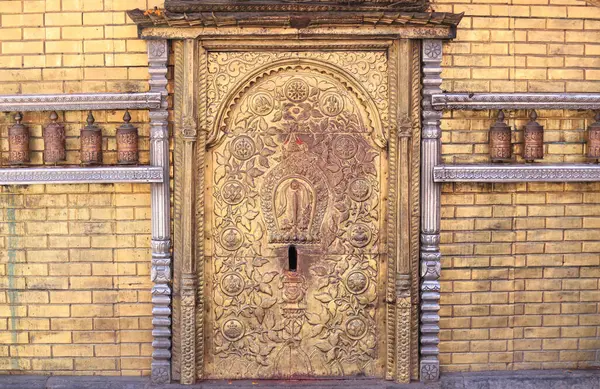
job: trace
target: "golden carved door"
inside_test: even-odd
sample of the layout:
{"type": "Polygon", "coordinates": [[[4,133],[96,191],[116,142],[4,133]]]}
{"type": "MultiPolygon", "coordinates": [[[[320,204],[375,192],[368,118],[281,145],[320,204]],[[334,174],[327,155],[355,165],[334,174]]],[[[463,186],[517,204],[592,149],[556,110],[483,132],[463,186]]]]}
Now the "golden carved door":
{"type": "Polygon", "coordinates": [[[210,137],[206,155],[205,192],[205,349],[205,378],[278,378],[299,377],[384,376],[386,351],[385,297],[387,262],[386,213],[387,207],[387,152],[382,126],[388,114],[387,56],[382,52],[208,53],[207,123],[217,129],[210,137]]]}

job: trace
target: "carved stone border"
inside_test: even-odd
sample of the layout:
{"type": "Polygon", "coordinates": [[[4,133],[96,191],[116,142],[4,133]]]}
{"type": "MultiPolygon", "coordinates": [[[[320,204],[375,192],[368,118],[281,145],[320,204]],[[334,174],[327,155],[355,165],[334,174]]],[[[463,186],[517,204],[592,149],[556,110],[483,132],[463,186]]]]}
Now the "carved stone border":
{"type": "MultiPolygon", "coordinates": [[[[152,296],[153,349],[151,367],[151,379],[153,383],[158,384],[170,383],[171,377],[171,267],[170,195],[169,180],[151,185],[152,228],[151,232],[152,260],[151,264],[152,296]]],[[[161,103],[159,108],[152,109],[149,114],[150,118],[150,159],[151,165],[161,168],[165,177],[169,177],[169,137],[168,128],[167,77],[168,45],[166,40],[150,40],[148,44],[149,69],[150,77],[149,81],[151,92],[161,94],[161,103]]]]}
{"type": "Polygon", "coordinates": [[[142,93],[104,93],[70,94],[28,95],[0,95],[0,111],[6,112],[45,111],[85,110],[138,109],[158,109],[161,105],[161,94],[156,92],[146,92],[142,93]]]}
{"type": "Polygon", "coordinates": [[[474,94],[462,93],[435,93],[431,96],[433,108],[437,110],[447,109],[450,110],[477,110],[500,109],[600,109],[600,93],[485,93],[478,93],[474,94]]]}
{"type": "Polygon", "coordinates": [[[568,164],[522,165],[440,165],[434,167],[434,182],[500,182],[504,183],[509,182],[583,182],[600,181],[600,165],[592,164],[568,164]]]}
{"type": "Polygon", "coordinates": [[[442,40],[424,40],[422,46],[423,75],[422,106],[421,199],[421,267],[420,271],[421,281],[421,322],[420,375],[421,381],[435,381],[439,379],[439,315],[441,256],[439,245],[440,237],[440,184],[434,182],[433,175],[433,167],[439,164],[441,157],[441,135],[440,120],[443,113],[434,109],[431,102],[431,96],[441,92],[441,84],[442,40]]]}
{"type": "Polygon", "coordinates": [[[10,168],[0,169],[0,185],[19,185],[42,184],[70,184],[93,183],[162,183],[164,178],[163,171],[161,168],[148,166],[124,167],[116,166],[108,166],[106,167],[46,167],[24,168],[10,168]]]}

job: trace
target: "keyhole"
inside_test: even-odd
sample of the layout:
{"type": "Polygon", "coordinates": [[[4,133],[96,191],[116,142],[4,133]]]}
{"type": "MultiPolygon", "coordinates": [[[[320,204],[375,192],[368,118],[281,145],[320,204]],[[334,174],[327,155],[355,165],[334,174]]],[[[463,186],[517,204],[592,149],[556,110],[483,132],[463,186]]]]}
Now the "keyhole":
{"type": "Polygon", "coordinates": [[[288,249],[288,270],[292,272],[296,272],[297,268],[297,250],[295,246],[294,245],[290,245],[288,249]]]}

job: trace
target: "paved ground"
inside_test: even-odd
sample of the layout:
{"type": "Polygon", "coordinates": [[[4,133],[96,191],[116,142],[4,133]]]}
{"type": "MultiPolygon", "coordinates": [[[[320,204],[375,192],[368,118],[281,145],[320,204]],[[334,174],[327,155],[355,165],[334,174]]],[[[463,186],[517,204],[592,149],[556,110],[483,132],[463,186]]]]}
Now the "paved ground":
{"type": "Polygon", "coordinates": [[[600,370],[584,370],[574,371],[552,370],[550,371],[534,371],[467,373],[444,374],[440,382],[426,385],[419,383],[415,383],[408,385],[398,385],[390,382],[378,380],[326,380],[304,381],[206,381],[193,386],[175,385],[152,386],[146,378],[111,377],[72,377],[58,376],[52,377],[42,376],[10,375],[0,376],[0,389],[254,389],[258,388],[281,389],[434,389],[600,389],[600,370]]]}

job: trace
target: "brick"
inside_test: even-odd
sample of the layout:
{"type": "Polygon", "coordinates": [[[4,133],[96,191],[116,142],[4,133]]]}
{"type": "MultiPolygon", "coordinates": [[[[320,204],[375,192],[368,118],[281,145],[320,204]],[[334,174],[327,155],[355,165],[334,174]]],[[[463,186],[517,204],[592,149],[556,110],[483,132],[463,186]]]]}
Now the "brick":
{"type": "Polygon", "coordinates": [[[523,360],[527,362],[540,362],[559,361],[559,352],[544,352],[525,351],[523,354],[523,360]]]}
{"type": "Polygon", "coordinates": [[[33,370],[44,371],[73,371],[73,359],[67,358],[53,358],[51,359],[31,359],[33,370]]]}
{"type": "Polygon", "coordinates": [[[117,361],[113,358],[97,358],[81,358],[75,359],[75,370],[91,371],[102,370],[115,370],[117,366],[117,361]]]}
{"type": "Polygon", "coordinates": [[[72,26],[81,25],[83,21],[82,14],[81,12],[63,12],[59,13],[46,13],[44,16],[44,21],[46,26],[72,26]]]}
{"type": "Polygon", "coordinates": [[[91,303],[91,292],[87,291],[50,291],[50,302],[52,303],[65,304],[63,303],[72,304],[91,303]]]}
{"type": "Polygon", "coordinates": [[[10,348],[11,355],[18,355],[21,357],[38,357],[47,356],[47,357],[51,356],[51,347],[48,345],[14,345],[16,346],[11,345],[10,348]]]}
{"type": "Polygon", "coordinates": [[[66,331],[62,332],[50,331],[37,331],[31,333],[30,338],[30,342],[35,344],[36,343],[52,344],[67,343],[71,343],[71,332],[66,331]]]}
{"type": "Polygon", "coordinates": [[[8,17],[2,17],[2,27],[9,27],[42,26],[44,25],[44,21],[43,14],[15,14],[8,17]]]}
{"type": "Polygon", "coordinates": [[[89,343],[93,344],[102,343],[114,343],[116,340],[116,333],[112,331],[78,331],[73,333],[73,343],[89,343]]]}
{"type": "Polygon", "coordinates": [[[525,338],[558,338],[560,335],[560,328],[524,328],[524,334],[525,338]]]}

